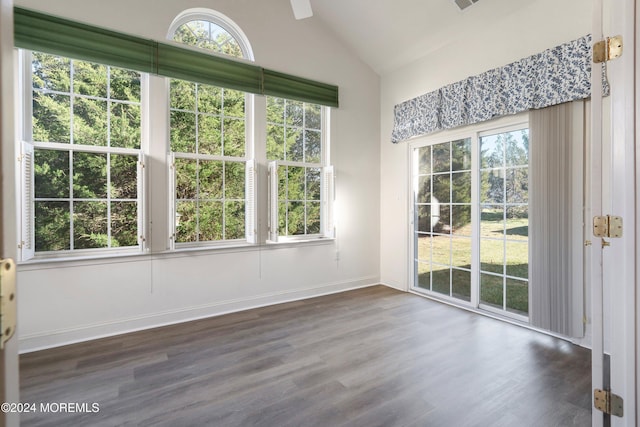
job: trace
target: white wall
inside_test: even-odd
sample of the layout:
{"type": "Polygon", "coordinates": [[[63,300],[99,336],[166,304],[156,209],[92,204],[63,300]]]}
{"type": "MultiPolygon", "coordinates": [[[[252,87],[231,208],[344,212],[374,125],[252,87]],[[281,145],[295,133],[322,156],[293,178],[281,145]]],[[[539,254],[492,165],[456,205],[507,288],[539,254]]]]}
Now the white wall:
{"type": "MultiPolygon", "coordinates": [[[[403,68],[382,76],[381,85],[381,282],[403,290],[409,289],[409,272],[408,175],[409,171],[408,156],[408,143],[391,144],[390,139],[393,123],[393,108],[397,104],[473,75],[507,64],[590,33],[592,4],[583,0],[535,0],[507,17],[486,23],[484,31],[474,32],[431,54],[403,68]]],[[[472,7],[483,7],[480,2],[472,7]]]]}
{"type": "Polygon", "coordinates": [[[335,242],[246,249],[159,255],[103,260],[26,264],[19,267],[19,332],[22,352],[50,346],[236,310],[378,283],[379,279],[380,161],[379,77],[367,66],[357,59],[315,18],[299,21],[294,20],[288,0],[185,0],[180,2],[151,0],[62,0],[47,2],[39,0],[18,0],[17,5],[153,39],[163,40],[174,17],[184,9],[195,7],[211,8],[225,14],[241,27],[251,42],[257,64],[268,68],[338,85],[340,89],[340,108],[331,112],[331,162],[336,167],[337,238],[335,242]]]}

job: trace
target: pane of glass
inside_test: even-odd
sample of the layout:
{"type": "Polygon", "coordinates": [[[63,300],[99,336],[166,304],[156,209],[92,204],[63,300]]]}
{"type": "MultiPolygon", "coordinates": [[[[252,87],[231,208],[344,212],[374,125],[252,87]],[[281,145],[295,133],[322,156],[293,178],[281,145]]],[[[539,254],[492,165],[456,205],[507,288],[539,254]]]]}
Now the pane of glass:
{"type": "Polygon", "coordinates": [[[306,176],[306,181],[307,189],[306,200],[320,201],[321,195],[321,168],[306,168],[307,175],[306,176]]]}
{"type": "Polygon", "coordinates": [[[113,199],[137,199],[138,195],[137,181],[138,160],[138,156],[129,155],[111,154],[110,164],[111,168],[111,183],[110,194],[113,199]]]}
{"type": "Polygon", "coordinates": [[[425,147],[420,147],[418,150],[418,174],[431,174],[431,149],[430,145],[425,147]]]}
{"type": "Polygon", "coordinates": [[[471,205],[453,205],[452,208],[452,216],[451,220],[452,222],[453,234],[458,235],[467,236],[471,236],[472,229],[471,218],[471,205]]]}
{"type": "Polygon", "coordinates": [[[140,86],[141,76],[138,72],[112,67],[110,67],[110,94],[112,99],[134,102],[140,102],[140,86]]]}
{"type": "Polygon", "coordinates": [[[433,265],[432,276],[432,291],[450,296],[450,291],[451,269],[447,267],[433,265]]]}
{"type": "Polygon", "coordinates": [[[481,206],[481,212],[480,235],[484,237],[501,238],[504,234],[505,225],[504,220],[504,210],[501,204],[492,206],[481,206]]]}
{"type": "Polygon", "coordinates": [[[103,146],[107,146],[107,101],[81,98],[79,97],[74,97],[73,140],[75,144],[103,146]]]}
{"type": "Polygon", "coordinates": [[[300,201],[305,200],[305,168],[301,167],[293,167],[291,166],[287,168],[288,172],[288,199],[291,201],[295,200],[300,201]]]}
{"type": "Polygon", "coordinates": [[[66,58],[38,52],[33,52],[32,60],[33,80],[33,87],[48,90],[64,92],[70,92],[70,60],[66,58]]]}
{"type": "Polygon", "coordinates": [[[284,128],[278,125],[267,124],[267,158],[270,160],[285,160],[284,147],[284,128]]]}
{"type": "Polygon", "coordinates": [[[224,156],[244,157],[245,153],[245,123],[244,119],[224,119],[224,132],[223,136],[224,144],[224,156]]]}
{"type": "Polygon", "coordinates": [[[417,220],[416,225],[417,223],[417,231],[429,233],[431,232],[431,205],[416,205],[417,220]]]}
{"type": "Polygon", "coordinates": [[[203,84],[197,84],[198,98],[198,112],[217,115],[220,115],[222,111],[222,89],[215,86],[203,84]]]}
{"type": "Polygon", "coordinates": [[[175,168],[176,198],[179,199],[196,199],[197,167],[197,161],[190,159],[175,159],[175,168]]]}
{"type": "Polygon", "coordinates": [[[524,281],[507,278],[506,281],[506,309],[509,311],[526,316],[528,315],[528,282],[524,281]]]}
{"type": "Polygon", "coordinates": [[[309,129],[320,130],[321,128],[321,106],[316,104],[304,103],[305,113],[305,128],[309,129]]]}
{"type": "MultiPolygon", "coordinates": [[[[223,161],[215,161],[199,160],[199,178],[200,184],[198,197],[202,200],[219,200],[223,198],[223,161]]],[[[194,183],[190,189],[195,193],[195,178],[194,183]]]]}
{"type": "Polygon", "coordinates": [[[528,240],[528,206],[516,206],[507,208],[506,232],[508,240],[528,240]]]}
{"type": "Polygon", "coordinates": [[[509,276],[513,276],[526,279],[528,278],[528,242],[516,242],[506,241],[506,274],[509,276]]]}
{"type": "Polygon", "coordinates": [[[504,240],[495,240],[481,239],[480,246],[480,254],[481,270],[483,271],[504,274],[504,240]]]}
{"type": "Polygon", "coordinates": [[[432,216],[433,232],[437,233],[448,234],[451,232],[451,217],[451,206],[442,204],[432,204],[432,216]]]}
{"type": "Polygon", "coordinates": [[[107,67],[103,65],[82,61],[73,61],[73,83],[74,93],[79,94],[103,98],[107,98],[107,67]]]}
{"type": "Polygon", "coordinates": [[[528,153],[529,149],[528,147],[529,143],[528,138],[528,129],[523,129],[525,130],[516,131],[505,134],[506,144],[506,166],[528,165],[528,153]]]}
{"type": "Polygon", "coordinates": [[[34,194],[35,198],[64,198],[69,197],[69,177],[69,153],[65,151],[34,149],[34,194]]]}
{"type": "Polygon", "coordinates": [[[417,274],[418,274],[417,281],[417,286],[426,290],[430,290],[431,271],[429,263],[416,262],[417,274]]]}
{"type": "Polygon", "coordinates": [[[290,161],[303,162],[304,149],[303,132],[304,131],[288,127],[286,129],[286,160],[290,161]]]}
{"type": "Polygon", "coordinates": [[[284,99],[268,96],[267,99],[267,121],[271,123],[280,124],[284,124],[285,117],[284,116],[284,99]]]}
{"type": "Polygon", "coordinates": [[[452,198],[452,203],[471,203],[471,172],[461,172],[459,173],[453,173],[451,182],[452,198]]]}
{"type": "Polygon", "coordinates": [[[222,230],[223,222],[223,202],[200,202],[198,206],[199,208],[199,217],[198,226],[199,228],[198,241],[214,241],[223,239],[223,234],[222,230]]]}
{"type": "Polygon", "coordinates": [[[487,168],[495,168],[504,166],[504,136],[500,134],[498,135],[494,135],[482,137],[480,138],[481,164],[480,166],[482,169],[487,168]]]}
{"type": "MultiPolygon", "coordinates": [[[[277,168],[278,178],[278,199],[282,201],[287,200],[288,196],[288,188],[287,183],[288,175],[287,166],[277,168]]],[[[286,213],[286,207],[285,210],[286,213]]]]}
{"type": "Polygon", "coordinates": [[[177,111],[170,111],[170,147],[172,152],[196,153],[196,116],[192,113],[177,111]]]}
{"type": "Polygon", "coordinates": [[[93,202],[74,202],[74,213],[73,217],[74,225],[74,249],[104,248],[108,246],[108,237],[107,202],[93,202]]]}
{"type": "Polygon", "coordinates": [[[451,170],[454,171],[471,170],[471,141],[468,137],[468,139],[461,140],[452,142],[452,149],[451,170]]]}
{"type": "Polygon", "coordinates": [[[226,117],[240,118],[244,120],[245,114],[245,93],[235,90],[227,89],[223,89],[223,112],[226,117]]]}
{"type": "Polygon", "coordinates": [[[417,193],[417,203],[429,203],[431,195],[431,176],[420,176],[418,179],[418,188],[416,189],[417,193]]]}
{"type": "MultiPolygon", "coordinates": [[[[425,262],[431,262],[432,242],[433,238],[431,236],[422,234],[416,234],[416,256],[418,260],[425,262]]],[[[440,240],[437,244],[441,244],[440,240]]]]}
{"type": "Polygon", "coordinates": [[[202,154],[218,155],[218,156],[222,155],[222,141],[221,137],[222,131],[220,117],[200,114],[198,117],[198,152],[202,154]]]}
{"type": "Polygon", "coordinates": [[[450,148],[450,143],[449,142],[432,146],[433,150],[432,152],[433,160],[433,173],[442,172],[446,172],[450,171],[451,167],[450,148]]]}
{"type": "Polygon", "coordinates": [[[279,214],[278,212],[279,232],[278,230],[279,235],[284,235],[284,236],[288,235],[287,228],[287,208],[288,202],[284,201],[279,201],[278,206],[279,214]]]}
{"type": "Polygon", "coordinates": [[[231,201],[233,202],[225,201],[225,239],[245,239],[245,205],[244,201],[231,201]]]}
{"type": "Polygon", "coordinates": [[[320,202],[309,201],[306,205],[307,209],[307,234],[320,234],[320,202]]]}
{"type": "Polygon", "coordinates": [[[138,246],[138,233],[137,202],[111,202],[111,247],[138,246]]]}
{"type": "Polygon", "coordinates": [[[502,169],[485,170],[481,172],[480,193],[480,203],[504,203],[504,170],[502,169]]]}
{"type": "Polygon", "coordinates": [[[450,236],[434,236],[432,239],[432,261],[434,264],[451,265],[451,240],[450,236]]]}
{"type": "Polygon", "coordinates": [[[442,175],[433,175],[433,188],[432,203],[450,203],[450,188],[451,182],[449,173],[442,175]]]}
{"type": "Polygon", "coordinates": [[[176,208],[176,242],[180,243],[189,242],[194,242],[198,240],[197,225],[196,202],[192,201],[178,201],[176,208]]]}
{"type": "Polygon", "coordinates": [[[486,274],[480,274],[480,299],[481,303],[490,305],[500,309],[503,309],[503,277],[486,274]]]}
{"type": "Polygon", "coordinates": [[[41,202],[35,201],[35,252],[46,251],[70,250],[70,215],[69,202],[41,202]]]}
{"type": "Polygon", "coordinates": [[[245,173],[246,171],[245,164],[240,162],[225,162],[225,200],[234,199],[244,201],[245,197],[245,173]]]}
{"type": "Polygon", "coordinates": [[[312,163],[320,163],[321,159],[321,134],[319,131],[311,130],[304,130],[305,146],[305,162],[312,163]]]}
{"type": "Polygon", "coordinates": [[[302,235],[306,233],[305,226],[305,208],[303,202],[289,202],[287,207],[288,209],[287,215],[288,217],[288,231],[287,229],[289,235],[302,235]]]}
{"type": "Polygon", "coordinates": [[[140,132],[141,128],[140,105],[125,104],[116,102],[111,102],[110,145],[113,147],[119,147],[136,149],[140,149],[141,139],[140,132]]]}
{"type": "Polygon", "coordinates": [[[451,241],[451,252],[452,266],[467,269],[471,269],[471,239],[467,238],[453,238],[451,241]]]}
{"type": "Polygon", "coordinates": [[[66,143],[70,143],[70,125],[71,121],[70,106],[70,97],[65,95],[45,94],[33,91],[33,141],[66,143]]]}
{"type": "Polygon", "coordinates": [[[286,100],[286,117],[288,126],[303,127],[303,103],[299,101],[286,100]]]}
{"type": "Polygon", "coordinates": [[[506,203],[528,203],[528,169],[525,168],[506,169],[506,203]]]}
{"type": "Polygon", "coordinates": [[[196,83],[189,82],[184,80],[170,79],[170,108],[172,109],[187,110],[191,112],[196,112],[196,83]]]}
{"type": "Polygon", "coordinates": [[[467,271],[459,270],[453,268],[451,272],[452,274],[452,296],[459,299],[466,301],[471,301],[471,273],[467,271]]]}
{"type": "Polygon", "coordinates": [[[74,198],[92,199],[107,197],[107,154],[102,154],[79,152],[73,152],[73,194],[74,198]]]}

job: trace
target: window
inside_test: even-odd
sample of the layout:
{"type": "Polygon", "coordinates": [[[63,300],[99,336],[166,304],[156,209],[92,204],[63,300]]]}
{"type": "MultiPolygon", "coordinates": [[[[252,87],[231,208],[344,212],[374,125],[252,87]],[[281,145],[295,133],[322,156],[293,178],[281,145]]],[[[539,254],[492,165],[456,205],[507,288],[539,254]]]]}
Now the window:
{"type": "Polygon", "coordinates": [[[170,145],[173,156],[175,209],[175,244],[185,243],[245,239],[245,187],[247,162],[245,136],[245,93],[174,79],[171,81],[170,98],[170,145]]]}
{"type": "Polygon", "coordinates": [[[270,240],[275,242],[282,238],[290,240],[294,237],[329,237],[332,232],[330,205],[332,198],[333,175],[331,168],[326,166],[325,147],[325,133],[323,129],[323,116],[327,114],[326,109],[318,105],[272,97],[267,97],[267,160],[269,161],[270,185],[270,240]]]}
{"type": "MultiPolygon", "coordinates": [[[[175,79],[170,79],[170,143],[173,191],[172,218],[174,222],[173,242],[175,247],[208,244],[225,241],[252,240],[253,224],[253,194],[245,188],[253,188],[254,164],[250,157],[252,147],[247,143],[246,110],[252,96],[239,91],[175,79]]],[[[176,22],[177,27],[172,36],[173,40],[185,44],[240,58],[246,57],[243,47],[249,43],[240,43],[225,27],[234,28],[218,15],[187,15],[176,22]]]]}
{"type": "Polygon", "coordinates": [[[30,212],[22,229],[28,229],[22,241],[23,259],[37,253],[68,253],[96,249],[134,248],[140,251],[142,244],[142,175],[140,171],[142,163],[141,144],[141,75],[135,72],[36,52],[26,54],[31,64],[31,85],[25,85],[26,97],[31,101],[32,117],[25,123],[23,149],[23,166],[26,177],[24,209],[30,212]]]}
{"type": "MultiPolygon", "coordinates": [[[[260,99],[269,106],[254,114],[254,95],[271,94],[338,106],[338,87],[195,51],[67,21],[62,29],[58,18],[19,9],[24,21],[18,21],[17,46],[61,52],[87,61],[28,50],[21,50],[21,87],[25,93],[20,141],[22,203],[20,204],[21,260],[159,251],[332,237],[333,170],[328,166],[328,106],[273,97],[260,99]],[[256,180],[267,180],[268,161],[274,161],[275,214],[267,218],[267,196],[259,212],[265,212],[262,223],[275,219],[270,239],[263,228],[258,239],[256,180]],[[269,139],[254,141],[255,128],[269,128],[269,139]],[[24,22],[37,22],[41,31],[33,36],[24,22]],[[156,227],[148,236],[145,223],[165,223],[166,227],[156,227]],[[145,166],[145,154],[154,160],[148,169],[145,166]],[[112,66],[141,69],[142,73],[112,66]]],[[[242,31],[221,14],[203,9],[189,10],[174,19],[168,38],[176,42],[238,58],[253,60],[251,48],[242,31]]]]}
{"type": "Polygon", "coordinates": [[[528,314],[528,130],[525,125],[516,125],[503,130],[476,133],[466,138],[414,146],[412,171],[413,185],[413,257],[414,289],[442,298],[523,320],[528,314]]]}

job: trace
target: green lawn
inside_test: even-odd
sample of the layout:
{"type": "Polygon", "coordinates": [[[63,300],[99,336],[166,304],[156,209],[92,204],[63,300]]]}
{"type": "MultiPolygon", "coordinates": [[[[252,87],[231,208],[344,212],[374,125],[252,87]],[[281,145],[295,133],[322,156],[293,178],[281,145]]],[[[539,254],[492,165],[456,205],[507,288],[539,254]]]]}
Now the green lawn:
{"type": "MultiPolygon", "coordinates": [[[[482,303],[502,308],[505,299],[507,310],[525,315],[528,313],[528,242],[527,234],[529,221],[525,218],[509,218],[505,226],[501,212],[483,212],[481,223],[480,261],[481,265],[480,288],[480,297],[482,303]],[[504,274],[525,280],[501,277],[486,273],[504,274]],[[501,239],[504,235],[506,228],[507,242],[501,239]],[[506,298],[502,297],[506,286],[506,298]]],[[[432,245],[432,258],[434,263],[452,265],[452,269],[435,265],[431,272],[427,264],[418,263],[418,286],[427,289],[432,276],[432,291],[470,301],[471,289],[471,273],[464,270],[470,270],[471,262],[471,225],[469,224],[456,230],[452,236],[426,236],[418,238],[418,251],[420,259],[428,259],[429,249],[432,245]],[[450,275],[453,275],[451,294],[449,287],[450,275]]]]}

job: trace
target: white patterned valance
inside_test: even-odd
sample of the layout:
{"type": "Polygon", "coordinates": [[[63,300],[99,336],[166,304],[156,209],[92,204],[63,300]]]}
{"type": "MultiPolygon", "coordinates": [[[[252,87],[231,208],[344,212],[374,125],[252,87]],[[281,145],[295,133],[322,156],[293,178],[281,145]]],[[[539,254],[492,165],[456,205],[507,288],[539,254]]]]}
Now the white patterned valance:
{"type": "MultiPolygon", "coordinates": [[[[513,63],[486,72],[446,86],[395,106],[394,112],[395,118],[391,142],[396,143],[418,136],[441,130],[482,122],[494,118],[590,97],[591,91],[590,77],[591,73],[591,34],[513,63]]],[[[604,94],[608,94],[608,86],[603,78],[604,94]]]]}

